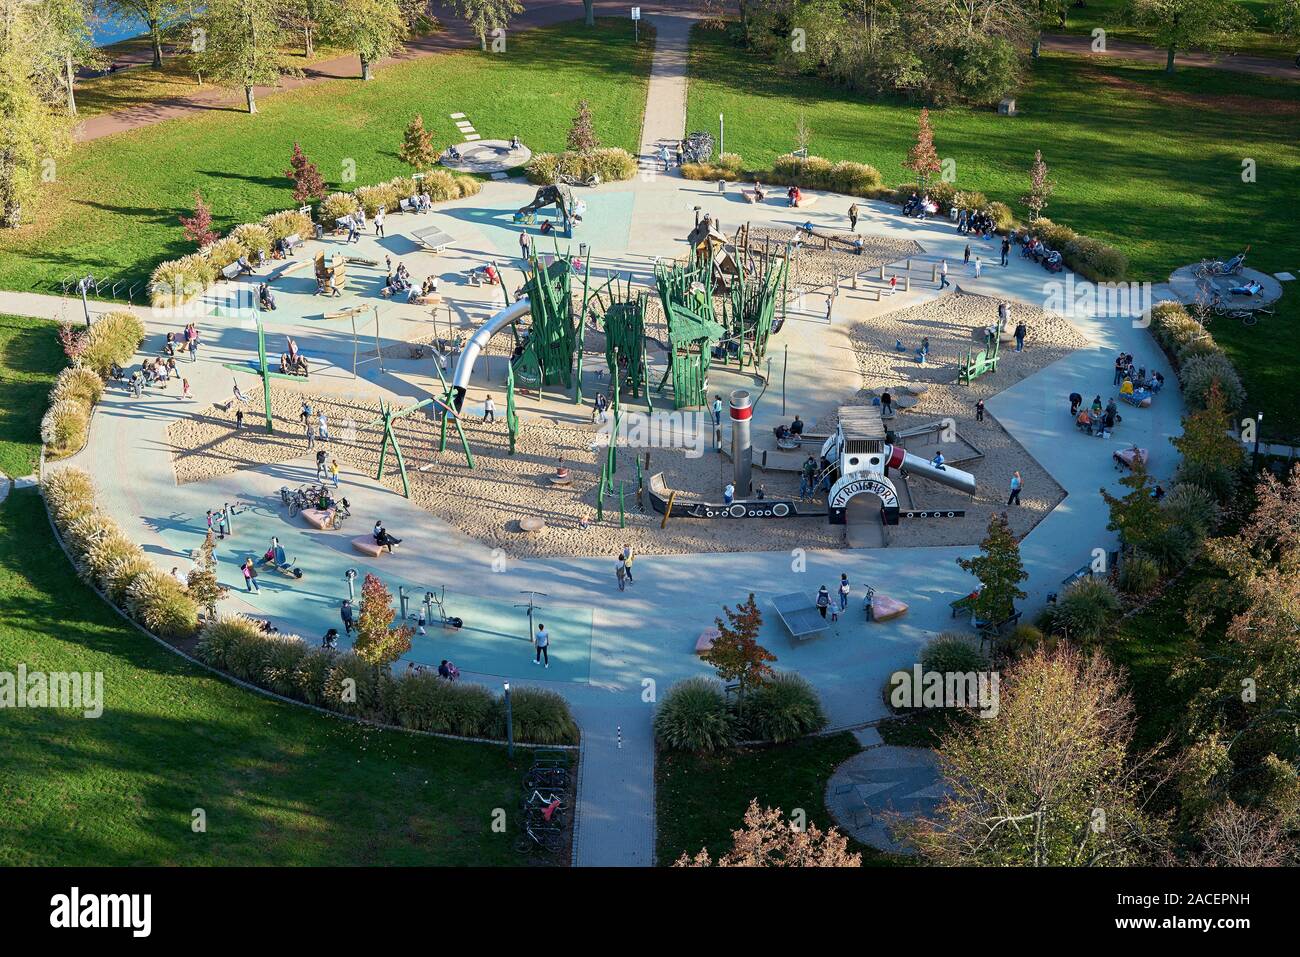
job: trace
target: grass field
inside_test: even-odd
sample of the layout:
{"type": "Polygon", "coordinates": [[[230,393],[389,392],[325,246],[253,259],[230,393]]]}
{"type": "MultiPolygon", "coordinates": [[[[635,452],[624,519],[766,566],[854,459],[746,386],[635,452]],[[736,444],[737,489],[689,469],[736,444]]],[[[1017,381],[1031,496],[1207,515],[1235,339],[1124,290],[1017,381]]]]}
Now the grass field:
{"type": "MultiPolygon", "coordinates": [[[[413,736],[355,725],[261,697],[211,676],[138,633],[78,580],[52,535],[39,494],[31,490],[13,491],[0,510],[0,670],[103,672],[106,709],[98,719],[49,708],[4,710],[0,730],[0,865],[510,865],[533,862],[516,850],[515,815],[527,750],[509,763],[502,748],[413,736]],[[190,824],[196,807],[206,812],[207,832],[195,833],[190,824]],[[492,833],[492,811],[506,809],[506,832],[492,833]]],[[[44,407],[44,389],[63,360],[50,323],[0,317],[0,377],[6,400],[0,424],[0,468],[20,474],[36,454],[35,425],[44,407]]]]}
{"type": "MultiPolygon", "coordinates": [[[[1063,30],[1053,27],[1048,32],[1082,33],[1090,35],[1095,28],[1105,29],[1108,37],[1150,43],[1150,33],[1144,28],[1125,23],[1124,11],[1128,0],[1087,0],[1083,6],[1070,6],[1067,27],[1063,30]]],[[[1272,15],[1267,0],[1236,0],[1236,6],[1240,7],[1244,17],[1249,17],[1248,28],[1230,44],[1229,51],[1284,58],[1289,61],[1295,57],[1297,46],[1272,34],[1272,15]]]]}
{"type": "Polygon", "coordinates": [[[449,114],[464,111],[484,138],[508,138],[517,132],[533,150],[561,150],[579,97],[590,100],[598,135],[606,145],[637,149],[652,47],[633,43],[631,21],[602,20],[594,32],[577,23],[512,34],[507,53],[457,52],[389,65],[367,83],[357,80],[327,81],[265,99],[258,116],[227,109],[166,122],[86,144],[61,161],[38,222],[0,236],[0,288],[50,290],[63,276],[91,271],[99,278],[143,285],[157,262],[191,251],[177,219],[192,208],[194,190],[200,190],[213,208],[219,230],[292,205],[289,181],[283,176],[295,140],[317,164],[331,188],[343,187],[346,171],[355,169],[355,185],[381,181],[410,170],[396,157],[403,130],[414,114],[422,113],[438,147],[460,140],[449,114]]]}
{"type": "MultiPolygon", "coordinates": [[[[861,750],[852,735],[846,732],[828,736],[808,738],[784,745],[739,749],[719,755],[697,755],[661,751],[656,761],[656,791],[657,855],[659,866],[671,866],[684,852],[693,855],[706,846],[715,859],[732,846],[731,832],[741,827],[750,800],[756,797],[762,807],[779,807],[788,817],[797,807],[806,812],[807,821],[825,830],[834,824],[825,808],[824,796],[827,783],[836,766],[861,750]]],[[[863,853],[864,864],[895,863],[893,858],[850,840],[853,850],[863,853]]]]}

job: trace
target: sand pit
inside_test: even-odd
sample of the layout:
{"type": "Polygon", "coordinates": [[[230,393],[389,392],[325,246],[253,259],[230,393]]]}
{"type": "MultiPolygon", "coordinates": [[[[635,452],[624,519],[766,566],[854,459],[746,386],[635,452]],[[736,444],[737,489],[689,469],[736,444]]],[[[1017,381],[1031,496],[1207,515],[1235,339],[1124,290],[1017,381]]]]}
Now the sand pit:
{"type": "MultiPolygon", "coordinates": [[[[960,467],[975,475],[980,489],[973,498],[924,479],[911,479],[907,483],[913,509],[966,509],[966,518],[905,522],[889,530],[889,544],[901,546],[965,545],[981,539],[992,511],[1007,509],[1014,532],[1024,536],[1065,496],[1063,490],[1033,458],[987,413],[983,422],[976,421],[975,406],[1086,344],[1086,340],[1062,317],[1018,303],[1011,305],[1011,325],[1023,320],[1029,328],[1025,351],[1015,354],[1013,346],[1002,348],[998,370],[965,386],[956,384],[958,364],[974,341],[972,331],[997,324],[999,299],[953,291],[935,300],[857,323],[850,335],[866,387],[855,401],[868,402],[886,388],[895,396],[904,393],[909,384],[924,386],[924,393],[910,410],[897,413],[886,425],[899,430],[945,418],[953,418],[960,436],[984,453],[980,460],[960,467]],[[1010,478],[1019,469],[1023,483],[1020,507],[1006,508],[1010,478]],[[911,354],[923,335],[929,337],[931,350],[925,367],[917,364],[911,354]],[[899,339],[908,350],[904,354],[894,350],[899,339]]],[[[1061,414],[1065,416],[1068,388],[1061,386],[1061,414]]],[[[833,421],[818,422],[816,432],[833,427],[833,421]]]]}

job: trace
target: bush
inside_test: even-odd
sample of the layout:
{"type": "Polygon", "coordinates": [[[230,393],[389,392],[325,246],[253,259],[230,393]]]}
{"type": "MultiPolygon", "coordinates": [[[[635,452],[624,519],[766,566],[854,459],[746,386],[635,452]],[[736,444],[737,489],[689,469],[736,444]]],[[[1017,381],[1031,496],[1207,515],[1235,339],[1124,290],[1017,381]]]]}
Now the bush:
{"type": "Polygon", "coordinates": [[[294,697],[309,704],[321,707],[327,707],[325,695],[326,684],[336,656],[334,651],[323,648],[308,649],[299,661],[294,676],[294,697]]]}
{"type": "Polygon", "coordinates": [[[1056,623],[1065,627],[1072,639],[1085,643],[1098,640],[1107,634],[1121,609],[1121,603],[1117,592],[1111,584],[1100,577],[1086,577],[1071,584],[1058,599],[1055,614],[1056,623]]]}
{"type": "Polygon", "coordinates": [[[46,472],[42,479],[42,492],[56,524],[62,531],[70,521],[95,510],[95,489],[90,475],[83,470],[69,467],[46,472]]]}
{"type": "Polygon", "coordinates": [[[535,154],[525,168],[525,174],[529,182],[539,186],[556,183],[561,173],[584,180],[594,174],[606,182],[627,180],[635,176],[638,167],[636,158],[622,148],[599,148],[587,154],[572,152],[535,154]]]}
{"type": "Polygon", "coordinates": [[[561,154],[553,153],[534,153],[525,169],[525,175],[528,181],[535,185],[548,185],[557,182],[561,159],[561,154]]]}
{"type": "Polygon", "coordinates": [[[151,566],[148,572],[137,575],[126,590],[125,601],[127,613],[147,630],[161,638],[188,638],[197,630],[198,607],[179,582],[170,576],[151,566]]]}
{"type": "Polygon", "coordinates": [[[1161,572],[1159,562],[1143,554],[1134,554],[1125,558],[1120,567],[1118,577],[1118,582],[1121,592],[1131,596],[1144,596],[1152,593],[1160,583],[1161,572]]]}
{"type": "Polygon", "coordinates": [[[56,376],[55,383],[50,393],[50,402],[65,400],[75,401],[87,407],[92,406],[98,402],[102,396],[104,389],[104,380],[91,370],[80,367],[66,367],[56,376]]]}
{"type": "MultiPolygon", "coordinates": [[[[511,707],[515,740],[540,745],[575,744],[578,740],[578,730],[567,702],[559,693],[550,690],[525,687],[513,690],[511,697],[511,707]]],[[[502,700],[500,712],[500,727],[504,729],[504,709],[502,700]]],[[[498,736],[502,733],[494,729],[494,733],[498,736]]]]}
{"type": "Polygon", "coordinates": [[[131,589],[140,577],[156,570],[155,566],[147,559],[141,551],[137,550],[134,554],[127,556],[116,562],[107,569],[101,587],[111,602],[120,607],[123,606],[131,589]]]}
{"type": "Polygon", "coordinates": [[[395,681],[393,691],[394,720],[401,726],[422,731],[478,737],[494,736],[497,717],[496,701],[490,691],[481,685],[452,683],[428,673],[405,673],[395,681]]]}
{"type": "Polygon", "coordinates": [[[1181,303],[1174,301],[1163,301],[1153,306],[1151,312],[1151,331],[1156,339],[1181,365],[1185,360],[1184,355],[1198,354],[1219,351],[1211,335],[1187,310],[1181,303]]]}
{"type": "Polygon", "coordinates": [[[232,235],[218,240],[205,248],[201,251],[212,265],[218,271],[236,261],[242,256],[246,256],[248,251],[238,239],[232,235]]]}
{"type": "Polygon", "coordinates": [[[972,636],[958,632],[945,632],[928,641],[920,653],[920,663],[924,672],[955,673],[963,673],[983,670],[989,666],[985,656],[980,650],[972,636]]]}
{"type": "MultiPolygon", "coordinates": [[[[234,674],[237,664],[241,671],[249,671],[249,662],[253,660],[254,646],[262,637],[263,633],[255,622],[241,615],[221,615],[206,622],[201,631],[196,647],[196,657],[209,666],[234,674]]],[[[246,677],[238,673],[237,677],[246,677]]]]}
{"type": "Polygon", "coordinates": [[[379,711],[380,683],[376,669],[353,653],[349,652],[335,656],[322,690],[323,707],[349,715],[360,716],[371,715],[379,711]]]}
{"type": "Polygon", "coordinates": [[[816,691],[804,677],[796,673],[778,673],[773,679],[753,690],[745,700],[743,717],[748,734],[757,739],[780,743],[820,731],[827,725],[827,719],[816,691]]]}
{"type": "Polygon", "coordinates": [[[1109,282],[1121,280],[1128,271],[1128,262],[1126,256],[1118,250],[1097,240],[1076,234],[1061,250],[1064,263],[1076,272],[1093,282],[1109,282]]]}
{"type": "Polygon", "coordinates": [[[86,347],[81,356],[81,366],[91,370],[103,378],[107,378],[112,364],[127,365],[145,337],[144,323],[130,311],[114,311],[101,316],[91,326],[86,338],[86,347]]]}
{"type": "Polygon", "coordinates": [[[381,208],[388,212],[396,210],[399,198],[394,188],[388,183],[369,186],[363,186],[356,189],[353,194],[357,201],[364,210],[367,216],[372,218],[381,208]]]}
{"type": "Polygon", "coordinates": [[[1031,624],[1017,624],[1002,643],[1002,647],[1011,658],[1019,657],[1032,653],[1041,646],[1050,646],[1050,640],[1046,637],[1041,629],[1031,624]]]}
{"type": "Polygon", "coordinates": [[[457,174],[454,179],[458,192],[458,198],[464,198],[478,194],[482,188],[482,182],[475,177],[465,174],[457,174]]]}
{"type": "Polygon", "coordinates": [[[110,572],[116,565],[139,553],[139,547],[124,534],[118,526],[114,525],[105,530],[105,533],[88,542],[77,563],[78,571],[82,578],[105,591],[110,572]]]}
{"type": "Polygon", "coordinates": [[[90,411],[87,405],[71,399],[63,399],[52,402],[41,421],[40,432],[42,441],[50,457],[57,458],[79,451],[85,444],[89,431],[90,411]]]}
{"type": "Polygon", "coordinates": [[[203,254],[196,253],[179,259],[158,264],[151,275],[149,286],[152,306],[159,309],[169,308],[174,309],[191,301],[202,293],[217,275],[217,270],[203,254]]]}
{"type": "Polygon", "coordinates": [[[417,182],[413,177],[403,176],[399,176],[390,181],[389,185],[393,191],[398,200],[411,198],[420,192],[419,186],[417,182]]]}
{"type": "Polygon", "coordinates": [[[282,696],[297,697],[297,684],[298,668],[310,650],[299,636],[267,635],[262,638],[264,646],[260,671],[253,680],[258,685],[282,696]]]}
{"type": "Polygon", "coordinates": [[[356,199],[351,193],[338,192],[331,194],[321,201],[317,209],[317,220],[328,228],[332,228],[338,218],[344,217],[352,214],[360,207],[356,199]]]}
{"type": "Polygon", "coordinates": [[[432,202],[442,202],[460,198],[460,189],[453,174],[445,170],[438,169],[429,172],[422,181],[422,187],[429,195],[432,202]]]}
{"type": "Polygon", "coordinates": [[[267,229],[272,241],[282,239],[294,234],[305,239],[313,234],[312,222],[309,216],[294,209],[271,214],[263,218],[262,225],[267,229]]]}
{"type": "Polygon", "coordinates": [[[733,746],[737,740],[737,722],[728,708],[724,691],[717,681],[704,677],[692,677],[678,682],[670,688],[660,706],[654,722],[655,733],[660,745],[668,749],[702,752],[712,752],[733,746]]]}
{"type": "Polygon", "coordinates": [[[1015,217],[1011,209],[1007,204],[996,201],[988,204],[987,209],[995,224],[995,231],[1002,234],[1008,234],[1016,225],[1015,217]]]}
{"type": "Polygon", "coordinates": [[[1244,405],[1246,397],[1245,389],[1231,361],[1221,351],[1207,354],[1190,356],[1178,371],[1184,397],[1188,405],[1196,409],[1205,409],[1212,384],[1218,382],[1228,410],[1236,411],[1244,405]]]}
{"type": "Polygon", "coordinates": [[[1173,523],[1190,530],[1202,541],[1216,529],[1220,516],[1220,509],[1213,495],[1203,487],[1181,483],[1177,483],[1169,490],[1161,504],[1173,523]]]}
{"type": "Polygon", "coordinates": [[[261,224],[250,223],[237,226],[231,233],[230,237],[245,248],[250,256],[263,255],[268,254],[273,240],[269,229],[261,224]]]}

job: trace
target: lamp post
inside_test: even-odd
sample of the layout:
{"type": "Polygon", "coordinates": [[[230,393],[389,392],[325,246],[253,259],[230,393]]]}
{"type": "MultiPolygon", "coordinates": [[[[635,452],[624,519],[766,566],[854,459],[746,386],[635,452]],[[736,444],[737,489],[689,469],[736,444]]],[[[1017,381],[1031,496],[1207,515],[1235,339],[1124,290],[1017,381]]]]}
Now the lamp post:
{"type": "Polygon", "coordinates": [[[721,112],[719,115],[719,127],[720,131],[719,142],[719,160],[725,149],[725,131],[724,116],[721,112]]]}
{"type": "Polygon", "coordinates": [[[1262,427],[1263,412],[1257,412],[1253,451],[1252,456],[1252,471],[1256,470],[1260,444],[1260,435],[1262,427]]]}
{"type": "Polygon", "coordinates": [[[510,685],[508,681],[503,683],[506,720],[507,746],[507,755],[508,759],[513,759],[513,738],[512,715],[510,691],[510,685]]]}
{"type": "Polygon", "coordinates": [[[95,281],[93,275],[87,275],[80,280],[78,284],[78,288],[81,295],[86,326],[90,329],[91,323],[88,304],[88,288],[94,285],[95,281]]]}

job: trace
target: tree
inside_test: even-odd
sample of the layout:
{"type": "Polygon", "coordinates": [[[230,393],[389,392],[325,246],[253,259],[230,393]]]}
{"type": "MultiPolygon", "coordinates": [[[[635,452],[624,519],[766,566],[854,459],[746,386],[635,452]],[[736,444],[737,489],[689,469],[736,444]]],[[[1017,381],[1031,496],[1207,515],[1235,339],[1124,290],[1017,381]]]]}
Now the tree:
{"type": "Polygon", "coordinates": [[[280,18],[286,29],[301,36],[304,57],[309,59],[314,56],[316,37],[328,32],[331,17],[335,14],[337,5],[334,0],[288,0],[280,4],[280,18]]]}
{"type": "Polygon", "coordinates": [[[916,143],[911,149],[904,166],[914,172],[917,178],[918,187],[924,192],[931,177],[939,172],[941,168],[940,161],[934,146],[933,133],[930,123],[928,109],[922,108],[919,115],[916,143]]]}
{"type": "Polygon", "coordinates": [[[801,112],[796,122],[795,129],[795,138],[796,148],[806,154],[810,144],[812,134],[812,130],[807,121],[806,115],[801,112]]]}
{"type": "Polygon", "coordinates": [[[293,199],[300,204],[325,197],[327,191],[324,181],[316,165],[305,156],[298,142],[295,142],[289,168],[283,174],[293,181],[293,199]]]}
{"type": "Polygon", "coordinates": [[[102,65],[106,58],[94,44],[90,24],[93,13],[89,0],[40,0],[36,8],[36,13],[50,46],[50,52],[61,61],[67,113],[75,116],[77,112],[75,97],[75,77],[79,67],[96,67],[102,65]]]}
{"type": "Polygon", "coordinates": [[[1040,55],[1042,30],[1045,25],[1063,29],[1067,26],[1068,14],[1071,0],[1033,0],[1034,30],[1031,51],[1031,55],[1036,61],[1040,55]]]}
{"type": "Polygon", "coordinates": [[[579,101],[576,112],[570,126],[567,136],[567,148],[571,151],[584,155],[589,154],[600,146],[600,142],[594,130],[592,113],[588,102],[585,98],[579,101]]]}
{"type": "Polygon", "coordinates": [[[437,158],[437,152],[433,145],[430,132],[425,129],[422,114],[416,114],[408,124],[404,133],[403,142],[399,149],[399,158],[418,172],[429,169],[437,158]]]}
{"type": "Polygon", "coordinates": [[[37,196],[40,182],[53,179],[55,159],[71,147],[72,118],[66,106],[65,75],[58,37],[51,36],[41,20],[39,6],[22,0],[0,0],[0,227],[17,228],[37,196]]]}
{"type": "Polygon", "coordinates": [[[196,603],[207,611],[210,618],[215,616],[216,603],[228,594],[228,590],[220,584],[217,575],[217,563],[215,557],[216,544],[213,534],[210,530],[206,536],[195,562],[195,566],[187,575],[187,590],[196,603]]]}
{"type": "Polygon", "coordinates": [[[1027,596],[1017,585],[1028,578],[1021,561],[1018,542],[1011,531],[1007,515],[1003,512],[990,516],[986,537],[980,544],[981,555],[971,559],[957,558],[957,563],[962,569],[974,575],[981,583],[979,594],[971,606],[974,617],[982,621],[1001,622],[1013,614],[1015,601],[1027,596]]]}
{"type": "MultiPolygon", "coordinates": [[[[1300,0],[1274,0],[1270,8],[1271,17],[1275,31],[1279,36],[1292,41],[1300,41],[1300,0]]],[[[1300,64],[1300,56],[1296,60],[1300,64]]]]}
{"type": "Polygon", "coordinates": [[[257,113],[255,87],[259,85],[277,85],[281,75],[298,72],[281,51],[287,41],[286,32],[274,13],[274,7],[259,0],[209,0],[198,22],[206,32],[204,47],[195,55],[200,68],[219,84],[244,90],[248,113],[257,113]]]}
{"type": "Polygon", "coordinates": [[[393,629],[392,624],[396,614],[392,606],[392,596],[381,580],[372,574],[367,573],[363,582],[361,610],[356,625],[356,635],[353,648],[357,655],[378,669],[386,668],[410,650],[413,630],[405,624],[393,629]]]}
{"type": "Polygon", "coordinates": [[[744,696],[748,689],[759,686],[772,678],[775,673],[768,663],[777,660],[776,656],[758,643],[757,638],[762,625],[762,616],[755,599],[751,592],[747,601],[738,605],[735,611],[725,605],[723,610],[727,620],[714,618],[719,635],[710,650],[702,656],[703,660],[712,665],[724,683],[734,682],[738,683],[738,714],[743,715],[744,696]]]}
{"type": "Polygon", "coordinates": [[[451,0],[454,7],[479,38],[481,49],[487,50],[487,38],[493,31],[506,29],[512,16],[522,12],[524,8],[517,0],[451,0]]]}
{"type": "Polygon", "coordinates": [[[1190,412],[1182,418],[1182,434],[1169,439],[1182,457],[1179,466],[1179,479],[1204,487],[1219,501],[1226,501],[1233,495],[1245,462],[1245,453],[1241,443],[1228,432],[1229,418],[1225,396],[1218,382],[1214,380],[1210,387],[1204,408],[1190,412]]]}
{"type": "Polygon", "coordinates": [[[1122,496],[1114,496],[1104,488],[1099,490],[1110,511],[1109,530],[1117,532],[1125,546],[1133,549],[1142,550],[1162,536],[1167,526],[1167,517],[1153,494],[1155,486],[1154,479],[1141,460],[1135,458],[1131,471],[1120,479],[1120,484],[1131,490],[1122,496]]]}
{"type": "MultiPolygon", "coordinates": [[[[785,819],[780,808],[760,808],[757,800],[752,799],[744,816],[744,827],[732,832],[733,847],[715,861],[718,867],[862,867],[861,854],[849,851],[846,837],[834,827],[824,833],[813,823],[802,829],[785,819]]],[[[684,853],[674,864],[678,867],[706,867],[715,865],[705,847],[692,857],[684,853]]]]}
{"type": "Polygon", "coordinates": [[[1050,179],[1047,165],[1043,160],[1041,150],[1036,150],[1034,160],[1030,168],[1030,185],[1029,192],[1021,197],[1021,202],[1030,212],[1031,221],[1037,220],[1043,209],[1047,207],[1048,199],[1055,188],[1055,183],[1050,179]]]}
{"type": "Polygon", "coordinates": [[[1116,669],[1099,653],[1086,657],[1065,644],[1051,654],[1039,649],[1003,674],[995,717],[953,726],[936,747],[946,795],[931,816],[899,822],[899,829],[929,862],[949,866],[1123,866],[1162,858],[1167,844],[1167,825],[1144,809],[1160,782],[1153,779],[1157,752],[1130,755],[1134,730],[1133,704],[1116,669]]]}
{"type": "Polygon", "coordinates": [[[366,81],[372,79],[372,68],[375,63],[396,51],[408,34],[408,29],[399,4],[393,0],[338,0],[337,17],[333,18],[330,30],[331,36],[341,45],[356,52],[360,58],[361,78],[366,81]]]}
{"type": "Polygon", "coordinates": [[[1249,18],[1249,14],[1234,0],[1130,0],[1127,11],[1129,21],[1148,30],[1151,34],[1153,44],[1167,50],[1166,72],[1174,72],[1176,54],[1181,51],[1202,50],[1213,53],[1241,32],[1244,18],[1249,18]]]}
{"type": "Polygon", "coordinates": [[[185,238],[194,242],[200,249],[216,241],[219,237],[212,227],[213,219],[211,209],[204,200],[200,192],[196,190],[194,195],[195,203],[193,215],[189,217],[181,216],[180,221],[183,227],[185,238]]]}
{"type": "Polygon", "coordinates": [[[1204,849],[1197,861],[1199,867],[1281,867],[1293,865],[1296,859],[1296,851],[1284,829],[1276,819],[1260,810],[1243,807],[1230,799],[1210,813],[1200,833],[1204,849]]]}
{"type": "Polygon", "coordinates": [[[153,57],[152,66],[156,69],[162,67],[163,55],[162,40],[163,30],[177,20],[180,10],[179,5],[173,0],[96,0],[97,12],[107,17],[119,17],[123,19],[139,19],[147,25],[151,41],[153,57]]]}

